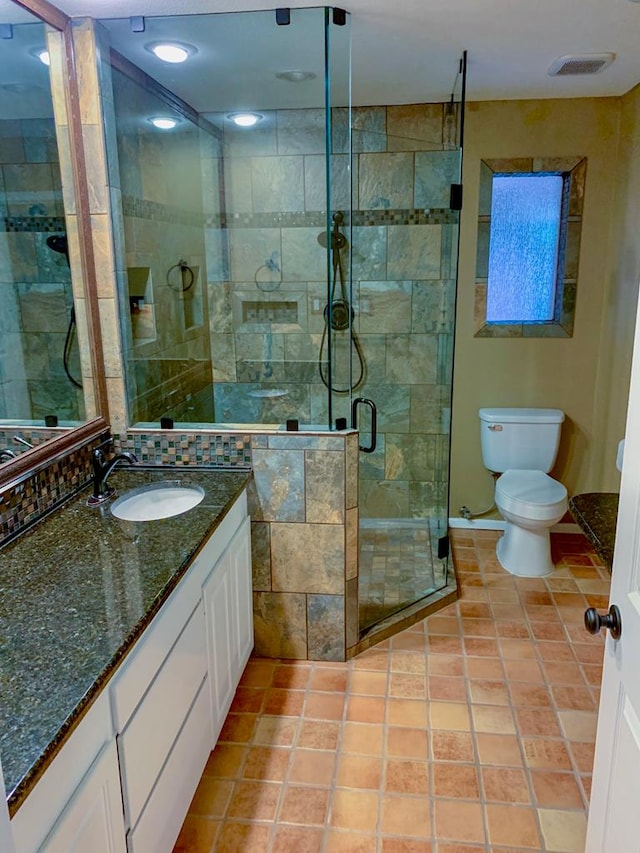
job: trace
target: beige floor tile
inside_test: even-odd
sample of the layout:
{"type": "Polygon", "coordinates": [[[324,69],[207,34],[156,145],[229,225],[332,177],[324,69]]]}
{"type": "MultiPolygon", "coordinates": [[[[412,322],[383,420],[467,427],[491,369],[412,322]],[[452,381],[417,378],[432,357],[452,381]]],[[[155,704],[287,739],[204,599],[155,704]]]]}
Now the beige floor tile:
{"type": "Polygon", "coordinates": [[[329,831],[326,835],[326,845],[325,849],[326,853],[376,853],[377,847],[377,840],[375,835],[365,835],[358,833],[349,832],[329,831]]]}
{"type": "Polygon", "coordinates": [[[490,767],[482,766],[481,773],[485,799],[489,802],[493,802],[531,804],[531,795],[526,776],[523,770],[505,767],[490,767]]]}
{"type": "Polygon", "coordinates": [[[397,727],[389,727],[387,730],[386,746],[388,755],[398,757],[427,759],[429,755],[429,748],[428,733],[423,729],[417,729],[397,727]]]}
{"type": "Polygon", "coordinates": [[[290,749],[264,747],[265,746],[255,746],[248,749],[242,773],[244,779],[283,781],[286,777],[292,753],[290,749]]]}
{"type": "Polygon", "coordinates": [[[259,718],[256,725],[254,737],[255,743],[267,746],[290,746],[293,744],[299,724],[299,719],[295,717],[271,716],[264,715],[259,718]]]}
{"type": "Polygon", "coordinates": [[[257,782],[247,781],[236,783],[231,800],[227,809],[227,813],[229,817],[247,820],[274,820],[281,788],[280,784],[268,782],[257,782]]]}
{"type": "Polygon", "coordinates": [[[435,834],[438,839],[465,842],[485,842],[485,835],[482,808],[480,804],[456,800],[435,799],[435,834]]]}
{"type": "Polygon", "coordinates": [[[609,577],[582,536],[552,536],[558,568],[549,579],[517,579],[502,570],[495,557],[496,534],[490,531],[453,532],[452,543],[460,559],[461,600],[344,664],[250,660],[215,751],[210,756],[173,853],[384,853],[520,853],[544,849],[558,853],[583,853],[603,652],[602,638],[589,638],[581,624],[585,605],[606,597],[609,577]]]}
{"type": "Polygon", "coordinates": [[[319,829],[313,829],[294,826],[280,826],[276,831],[272,847],[271,848],[271,853],[321,853],[323,844],[323,832],[319,829]]]}
{"type": "Polygon", "coordinates": [[[377,793],[337,789],[333,793],[331,799],[329,823],[332,827],[363,832],[375,833],[378,821],[378,797],[377,793]]]}
{"type": "Polygon", "coordinates": [[[470,731],[471,722],[467,704],[448,702],[434,702],[430,702],[430,723],[432,729],[445,730],[470,731]]]}
{"type": "Polygon", "coordinates": [[[329,790],[320,788],[304,787],[289,785],[285,791],[279,814],[279,822],[309,825],[317,824],[324,825],[327,813],[329,798],[329,790]]]}
{"type": "Polygon", "coordinates": [[[387,759],[385,767],[385,790],[389,793],[402,794],[425,795],[429,794],[429,770],[427,761],[421,761],[398,759],[387,759]]]}
{"type": "Polygon", "coordinates": [[[194,814],[188,814],[174,848],[174,853],[211,853],[217,835],[220,827],[220,822],[198,816],[194,814]]]}
{"type": "Polygon", "coordinates": [[[349,689],[352,694],[375,696],[382,696],[386,695],[388,688],[388,674],[385,672],[374,672],[355,670],[351,674],[349,680],[349,689]]]}
{"type": "Polygon", "coordinates": [[[595,742],[595,738],[597,725],[597,713],[585,711],[567,711],[559,711],[560,724],[564,735],[568,740],[573,741],[591,743],[595,742]]]}
{"type": "Polygon", "coordinates": [[[347,754],[341,754],[338,760],[338,768],[336,784],[341,787],[360,789],[372,789],[379,790],[382,774],[382,767],[379,757],[375,757],[347,754]]]}
{"type": "Polygon", "coordinates": [[[239,823],[228,821],[223,825],[216,841],[215,853],[264,853],[268,848],[268,842],[270,829],[268,825],[252,823],[239,823]]]}
{"type": "Polygon", "coordinates": [[[544,840],[547,850],[551,850],[555,853],[584,853],[585,845],[587,821],[585,813],[576,811],[550,810],[540,809],[538,812],[544,840]]]}
{"type": "Polygon", "coordinates": [[[386,722],[390,725],[414,727],[426,727],[428,718],[428,704],[423,700],[389,698],[386,703],[387,709],[387,718],[386,722]]]}
{"type": "Polygon", "coordinates": [[[448,762],[450,763],[434,763],[432,767],[433,781],[433,794],[437,797],[472,799],[478,800],[480,795],[476,768],[472,766],[448,762]]]}
{"type": "Polygon", "coordinates": [[[474,728],[477,732],[490,733],[500,733],[504,734],[515,733],[515,725],[511,708],[489,705],[472,705],[472,711],[474,728]]]}
{"type": "Polygon", "coordinates": [[[352,753],[368,755],[381,755],[383,750],[384,740],[384,730],[382,724],[374,724],[351,722],[345,722],[342,737],[342,751],[346,753],[352,753]]]}
{"type": "Polygon", "coordinates": [[[203,775],[190,806],[190,814],[213,818],[221,818],[225,813],[234,789],[234,783],[227,780],[220,780],[203,775]]]}
{"type": "Polygon", "coordinates": [[[385,796],[382,801],[381,828],[382,834],[396,835],[414,838],[430,839],[431,829],[430,808],[428,799],[424,797],[385,796]]]}
{"type": "Polygon", "coordinates": [[[486,809],[489,840],[492,845],[508,846],[536,850],[540,850],[541,846],[535,809],[510,805],[487,804],[486,809]]]}
{"type": "Polygon", "coordinates": [[[431,748],[432,756],[435,761],[466,762],[473,762],[475,758],[473,737],[470,733],[453,731],[433,731],[430,733],[431,739],[431,748]]]}
{"type": "Polygon", "coordinates": [[[337,747],[340,734],[340,725],[338,722],[309,720],[304,719],[301,723],[297,743],[297,747],[312,749],[331,750],[337,747]]]}

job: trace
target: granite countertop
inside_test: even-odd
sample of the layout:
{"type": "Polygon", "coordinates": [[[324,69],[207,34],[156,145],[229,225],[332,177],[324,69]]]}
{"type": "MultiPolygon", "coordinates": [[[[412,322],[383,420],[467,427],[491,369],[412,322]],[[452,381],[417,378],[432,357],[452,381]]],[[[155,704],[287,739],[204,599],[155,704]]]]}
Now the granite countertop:
{"type": "Polygon", "coordinates": [[[572,497],[569,501],[569,508],[572,515],[584,532],[609,570],[612,569],[618,511],[619,493],[585,493],[572,497]]]}
{"type": "Polygon", "coordinates": [[[181,515],[152,522],[123,522],[110,515],[110,501],[98,508],[86,507],[90,486],[0,551],[0,752],[10,812],[14,813],[76,724],[179,581],[204,540],[219,523],[252,476],[248,470],[137,468],[116,468],[109,481],[121,493],[138,486],[166,479],[195,483],[206,491],[201,504],[181,515]]]}

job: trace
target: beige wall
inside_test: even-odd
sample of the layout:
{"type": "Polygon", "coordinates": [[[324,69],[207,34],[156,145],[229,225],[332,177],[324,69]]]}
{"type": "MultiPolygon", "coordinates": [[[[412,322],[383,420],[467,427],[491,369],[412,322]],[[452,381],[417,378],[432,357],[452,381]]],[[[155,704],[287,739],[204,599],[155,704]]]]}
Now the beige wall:
{"type": "MultiPolygon", "coordinates": [[[[567,100],[478,102],[469,104],[466,119],[463,179],[465,196],[460,235],[461,241],[453,392],[450,513],[455,517],[464,503],[473,510],[485,508],[492,499],[493,482],[481,463],[478,411],[481,406],[536,406],[561,408],[566,414],[558,460],[554,473],[572,494],[618,487],[611,444],[624,433],[624,392],[608,392],[612,371],[624,372],[624,391],[629,383],[626,371],[633,329],[627,313],[635,307],[635,288],[616,281],[621,261],[612,262],[614,245],[618,259],[625,252],[613,240],[620,115],[633,113],[638,123],[638,109],[624,108],[620,98],[567,100]],[[571,339],[473,338],[473,304],[480,159],[542,156],[587,156],[588,160],[574,335],[571,339]],[[611,352],[613,330],[621,328],[615,355],[611,352]],[[612,307],[609,294],[615,294],[616,305],[612,307]]],[[[633,122],[629,115],[624,123],[629,136],[633,122]]],[[[627,219],[629,228],[637,218],[627,219]]]]}

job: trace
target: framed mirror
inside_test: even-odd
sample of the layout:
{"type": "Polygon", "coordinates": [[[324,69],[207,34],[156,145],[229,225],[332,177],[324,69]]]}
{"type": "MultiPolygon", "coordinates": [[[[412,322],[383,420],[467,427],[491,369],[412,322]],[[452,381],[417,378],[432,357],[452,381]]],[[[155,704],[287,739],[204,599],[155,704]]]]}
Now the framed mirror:
{"type": "Polygon", "coordinates": [[[38,465],[49,456],[77,443],[80,437],[105,428],[106,398],[103,376],[95,300],[95,276],[91,246],[77,235],[88,235],[89,199],[81,142],[80,112],[73,106],[78,100],[67,16],[43,0],[0,0],[0,285],[3,305],[0,315],[0,483],[38,465]]]}

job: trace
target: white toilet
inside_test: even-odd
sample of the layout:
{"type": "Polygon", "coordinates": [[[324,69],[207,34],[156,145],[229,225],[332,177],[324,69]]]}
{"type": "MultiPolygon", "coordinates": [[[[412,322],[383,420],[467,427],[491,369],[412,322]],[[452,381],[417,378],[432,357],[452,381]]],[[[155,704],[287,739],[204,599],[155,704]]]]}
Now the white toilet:
{"type": "Polygon", "coordinates": [[[501,474],[495,486],[495,504],[506,521],[505,534],[497,543],[497,559],[510,574],[526,577],[541,577],[553,572],[550,550],[550,528],[562,518],[567,509],[567,492],[564,486],[547,475],[552,468],[556,459],[564,413],[557,409],[519,408],[482,408],[479,413],[481,425],[481,445],[484,464],[490,471],[501,474]]]}

